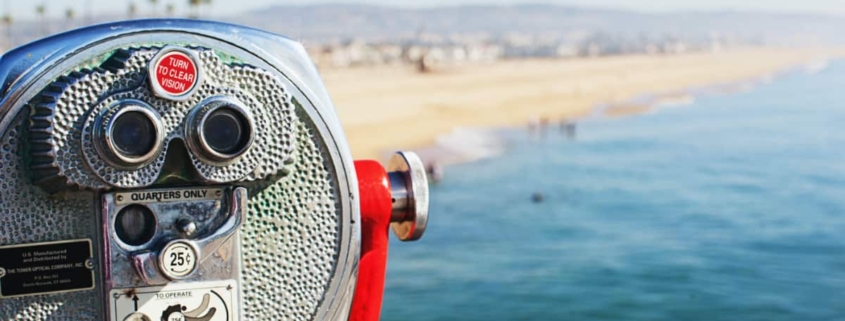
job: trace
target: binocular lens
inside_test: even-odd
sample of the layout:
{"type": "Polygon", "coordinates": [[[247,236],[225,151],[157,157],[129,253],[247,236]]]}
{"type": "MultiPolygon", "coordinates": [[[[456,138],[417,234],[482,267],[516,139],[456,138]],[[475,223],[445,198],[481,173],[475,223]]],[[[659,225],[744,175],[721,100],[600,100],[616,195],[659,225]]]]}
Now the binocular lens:
{"type": "Polygon", "coordinates": [[[203,125],[203,135],[206,142],[212,150],[218,153],[228,155],[237,154],[244,150],[249,143],[250,133],[251,129],[248,122],[242,113],[228,107],[222,107],[215,110],[208,116],[203,125]]]}
{"type": "Polygon", "coordinates": [[[254,123],[250,111],[235,99],[224,97],[213,97],[196,106],[189,116],[186,132],[188,147],[193,150],[194,154],[210,164],[217,166],[225,166],[232,163],[247,152],[254,140],[254,123]]]}
{"type": "Polygon", "coordinates": [[[125,156],[132,157],[141,157],[150,153],[155,146],[157,136],[155,126],[152,120],[144,114],[140,112],[131,111],[119,115],[114,121],[111,134],[116,149],[125,156]]]}
{"type": "Polygon", "coordinates": [[[131,99],[127,99],[118,102],[103,111],[96,121],[94,131],[94,146],[103,160],[116,167],[123,169],[136,169],[150,162],[158,155],[162,141],[162,130],[163,126],[160,115],[150,106],[142,101],[131,99]]]}
{"type": "Polygon", "coordinates": [[[132,246],[139,246],[147,243],[154,237],[156,230],[156,220],[155,216],[149,208],[141,205],[129,205],[121,210],[117,215],[115,219],[115,231],[119,239],[126,244],[132,246]]]}

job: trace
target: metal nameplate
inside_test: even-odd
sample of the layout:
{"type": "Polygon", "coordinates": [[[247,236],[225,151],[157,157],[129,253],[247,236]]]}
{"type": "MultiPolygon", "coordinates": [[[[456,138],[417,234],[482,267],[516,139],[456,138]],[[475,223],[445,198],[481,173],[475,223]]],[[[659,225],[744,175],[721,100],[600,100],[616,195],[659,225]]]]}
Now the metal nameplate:
{"type": "Polygon", "coordinates": [[[92,244],[90,239],[73,240],[4,246],[0,246],[0,299],[23,296],[60,293],[93,289],[95,286],[92,253],[92,244]]]}
{"type": "Polygon", "coordinates": [[[128,192],[115,193],[115,205],[136,204],[186,201],[209,200],[214,200],[222,198],[223,188],[185,188],[183,189],[173,189],[151,190],[128,192]]]}
{"type": "Polygon", "coordinates": [[[109,314],[112,321],[173,320],[234,321],[238,320],[237,311],[241,311],[238,302],[238,283],[234,280],[224,280],[198,283],[180,283],[172,284],[162,287],[153,287],[122,289],[118,289],[110,291],[109,299],[111,303],[109,314]]]}

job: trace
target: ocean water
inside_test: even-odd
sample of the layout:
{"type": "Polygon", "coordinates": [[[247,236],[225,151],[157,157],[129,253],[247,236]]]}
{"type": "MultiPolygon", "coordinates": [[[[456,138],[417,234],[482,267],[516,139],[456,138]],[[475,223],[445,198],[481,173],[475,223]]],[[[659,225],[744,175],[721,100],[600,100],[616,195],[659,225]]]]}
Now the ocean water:
{"type": "Polygon", "coordinates": [[[741,93],[700,96],[691,104],[624,118],[591,117],[578,123],[577,138],[570,140],[553,128],[543,140],[517,129],[508,136],[506,153],[498,157],[446,168],[445,179],[432,188],[431,222],[423,239],[415,243],[391,242],[382,320],[845,320],[845,62],[839,61],[814,74],[798,69],[741,93]],[[544,193],[544,202],[531,202],[534,192],[544,193]]]}

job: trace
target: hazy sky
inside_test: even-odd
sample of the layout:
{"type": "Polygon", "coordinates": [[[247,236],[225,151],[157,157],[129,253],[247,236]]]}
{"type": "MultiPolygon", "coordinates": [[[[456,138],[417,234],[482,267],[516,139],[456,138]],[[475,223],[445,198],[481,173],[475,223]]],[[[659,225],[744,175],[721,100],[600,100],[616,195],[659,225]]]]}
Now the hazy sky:
{"type": "MultiPolygon", "coordinates": [[[[409,7],[467,4],[507,4],[530,3],[550,3],[566,5],[628,9],[653,12],[660,12],[682,10],[718,10],[729,9],[824,13],[845,15],[845,0],[544,0],[369,0],[212,0],[213,4],[202,11],[204,16],[220,16],[277,4],[356,3],[379,4],[409,7]]],[[[81,18],[89,7],[96,13],[126,13],[129,2],[134,2],[141,13],[149,13],[153,10],[149,0],[29,0],[1,0],[3,4],[2,11],[10,11],[17,20],[31,19],[35,17],[35,6],[39,3],[46,3],[48,16],[63,17],[68,8],[73,8],[81,18]]],[[[158,0],[158,12],[163,12],[166,4],[171,3],[176,7],[177,14],[186,14],[188,0],[158,0]]]]}

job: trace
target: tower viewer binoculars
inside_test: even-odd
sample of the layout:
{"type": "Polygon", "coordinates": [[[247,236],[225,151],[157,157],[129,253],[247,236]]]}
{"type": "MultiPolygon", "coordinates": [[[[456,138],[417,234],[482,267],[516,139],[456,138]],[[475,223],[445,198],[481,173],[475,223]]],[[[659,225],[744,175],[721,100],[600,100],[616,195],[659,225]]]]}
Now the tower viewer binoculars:
{"type": "Polygon", "coordinates": [[[221,23],[185,20],[140,20],[99,25],[52,36],[9,51],[0,58],[0,310],[0,320],[136,321],[377,320],[381,306],[389,229],[403,241],[418,240],[425,230],[428,213],[428,188],[423,163],[411,152],[397,152],[385,168],[375,161],[353,161],[334,107],[313,65],[301,45],[283,37],[255,29],[221,23]]]}

